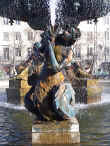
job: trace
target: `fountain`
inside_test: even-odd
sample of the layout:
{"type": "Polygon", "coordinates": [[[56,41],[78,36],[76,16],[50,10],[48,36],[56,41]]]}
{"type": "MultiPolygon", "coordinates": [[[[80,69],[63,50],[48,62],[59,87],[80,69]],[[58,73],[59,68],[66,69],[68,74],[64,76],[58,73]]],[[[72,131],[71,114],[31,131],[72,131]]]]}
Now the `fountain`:
{"type": "MultiPolygon", "coordinates": [[[[33,69],[28,78],[28,82],[31,87],[25,96],[25,104],[26,108],[37,116],[36,124],[32,125],[32,142],[39,144],[52,144],[79,143],[80,141],[79,124],[75,117],[76,112],[74,107],[75,101],[75,92],[70,83],[65,82],[65,78],[61,71],[67,67],[70,62],[72,65],[71,54],[72,50],[71,49],[71,45],[73,45],[80,36],[80,32],[77,27],[80,22],[84,20],[95,19],[106,14],[109,10],[109,6],[105,5],[105,1],[93,0],[94,1],[88,0],[83,1],[81,0],[77,0],[72,1],[72,0],[66,1],[68,0],[54,1],[55,2],[42,0],[40,1],[25,1],[16,1],[11,2],[11,4],[7,3],[5,7],[8,7],[8,10],[1,8],[0,12],[5,16],[9,17],[11,20],[18,19],[28,22],[30,26],[34,29],[41,29],[45,31],[42,35],[42,40],[40,43],[36,43],[33,49],[35,51],[34,54],[35,60],[33,60],[34,67],[42,65],[42,63],[39,57],[43,56],[43,63],[44,61],[43,67],[39,68],[42,70],[36,72],[36,76],[33,77],[33,69]],[[59,33],[55,27],[60,28],[64,31],[59,33]],[[66,54],[63,59],[63,55],[58,52],[61,51],[66,54]],[[62,8],[60,10],[60,4],[62,4],[62,8]],[[56,16],[56,10],[59,11],[56,16]],[[61,13],[61,17],[57,16],[61,13]],[[105,11],[105,7],[108,9],[105,11]],[[42,54],[41,56],[37,54],[42,54]]],[[[79,72],[79,66],[73,63],[76,69],[77,67],[79,72]]],[[[2,6],[2,3],[0,3],[0,6],[2,6]]],[[[85,76],[90,76],[86,74],[85,76]]]]}

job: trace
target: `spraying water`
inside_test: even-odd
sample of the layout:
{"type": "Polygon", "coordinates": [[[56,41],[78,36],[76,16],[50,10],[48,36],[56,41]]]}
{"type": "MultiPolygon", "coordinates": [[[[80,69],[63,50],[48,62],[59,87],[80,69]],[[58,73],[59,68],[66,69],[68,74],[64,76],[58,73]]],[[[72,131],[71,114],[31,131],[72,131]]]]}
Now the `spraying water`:
{"type": "Polygon", "coordinates": [[[56,16],[56,12],[58,4],[58,0],[50,0],[49,5],[50,13],[51,21],[51,25],[54,26],[55,24],[56,16]]]}
{"type": "Polygon", "coordinates": [[[80,103],[75,105],[75,106],[77,113],[82,109],[83,111],[83,109],[87,109],[93,107],[103,106],[109,104],[110,104],[110,97],[109,99],[110,94],[105,92],[103,92],[101,96],[101,101],[96,103],[86,104],[80,103]]]}
{"type": "Polygon", "coordinates": [[[21,110],[26,110],[24,106],[18,105],[13,104],[4,102],[0,102],[0,107],[8,108],[8,109],[21,110]]]}

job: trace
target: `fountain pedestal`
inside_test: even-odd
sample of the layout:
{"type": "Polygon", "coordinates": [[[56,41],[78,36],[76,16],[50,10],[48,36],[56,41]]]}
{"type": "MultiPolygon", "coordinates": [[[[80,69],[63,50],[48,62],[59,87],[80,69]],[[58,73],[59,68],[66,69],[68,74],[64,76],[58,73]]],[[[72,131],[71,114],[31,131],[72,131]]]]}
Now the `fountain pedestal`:
{"type": "Polygon", "coordinates": [[[29,91],[30,87],[27,82],[27,80],[17,79],[10,79],[9,82],[9,88],[6,88],[7,98],[7,102],[14,104],[19,104],[24,105],[24,97],[28,91],[29,91]]]}
{"type": "Polygon", "coordinates": [[[32,144],[69,144],[80,143],[80,139],[79,124],[76,118],[74,118],[71,120],[60,121],[49,122],[45,122],[41,124],[36,124],[32,126],[32,144]]]}

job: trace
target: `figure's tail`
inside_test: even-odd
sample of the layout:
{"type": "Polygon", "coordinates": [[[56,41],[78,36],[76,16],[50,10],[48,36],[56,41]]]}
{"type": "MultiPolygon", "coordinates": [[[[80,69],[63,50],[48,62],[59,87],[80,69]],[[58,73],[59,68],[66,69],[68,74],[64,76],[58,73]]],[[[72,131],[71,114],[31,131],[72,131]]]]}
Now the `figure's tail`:
{"type": "Polygon", "coordinates": [[[37,116],[38,120],[44,121],[45,119],[44,118],[37,107],[35,107],[33,102],[30,97],[31,97],[32,93],[35,91],[35,87],[32,87],[29,91],[25,96],[24,100],[25,106],[28,110],[29,111],[35,115],[37,116]]]}

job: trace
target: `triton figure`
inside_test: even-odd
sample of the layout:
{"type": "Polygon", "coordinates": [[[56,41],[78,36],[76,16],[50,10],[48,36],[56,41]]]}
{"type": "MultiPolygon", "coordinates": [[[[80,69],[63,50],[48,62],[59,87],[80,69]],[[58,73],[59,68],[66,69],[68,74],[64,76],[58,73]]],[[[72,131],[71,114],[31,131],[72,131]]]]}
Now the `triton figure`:
{"type": "Polygon", "coordinates": [[[26,108],[37,116],[37,120],[41,121],[44,120],[48,121],[49,120],[61,120],[70,119],[74,117],[76,113],[74,108],[75,100],[75,93],[71,85],[65,78],[63,74],[63,70],[72,62],[72,51],[71,47],[80,36],[80,32],[79,29],[75,28],[71,28],[67,27],[69,28],[60,33],[56,33],[57,29],[54,33],[52,30],[45,31],[41,36],[43,40],[39,43],[35,43],[34,48],[35,59],[33,59],[33,61],[32,65],[29,69],[29,73],[28,82],[32,87],[25,97],[25,104],[26,108]]]}

